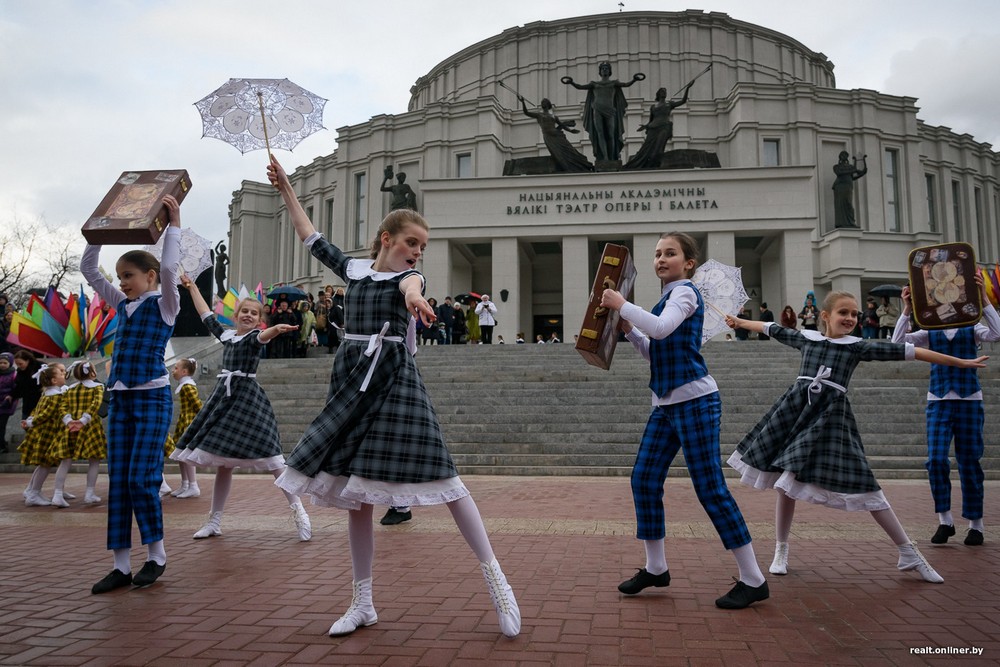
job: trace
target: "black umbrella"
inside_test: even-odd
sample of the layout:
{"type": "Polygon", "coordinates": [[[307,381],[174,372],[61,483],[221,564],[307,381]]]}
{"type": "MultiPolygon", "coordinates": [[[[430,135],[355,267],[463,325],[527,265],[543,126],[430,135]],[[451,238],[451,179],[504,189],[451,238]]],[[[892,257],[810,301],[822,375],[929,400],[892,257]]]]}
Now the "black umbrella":
{"type": "Polygon", "coordinates": [[[889,284],[884,284],[876,287],[869,291],[870,295],[878,297],[894,297],[898,298],[901,297],[902,287],[897,285],[889,284]]]}
{"type": "Polygon", "coordinates": [[[274,288],[270,291],[267,296],[272,299],[292,301],[302,300],[307,298],[306,293],[302,290],[291,285],[285,285],[274,288]]]}
{"type": "Polygon", "coordinates": [[[458,295],[453,299],[457,302],[463,305],[468,306],[479,301],[482,295],[474,292],[470,292],[468,293],[463,293],[458,295]]]}

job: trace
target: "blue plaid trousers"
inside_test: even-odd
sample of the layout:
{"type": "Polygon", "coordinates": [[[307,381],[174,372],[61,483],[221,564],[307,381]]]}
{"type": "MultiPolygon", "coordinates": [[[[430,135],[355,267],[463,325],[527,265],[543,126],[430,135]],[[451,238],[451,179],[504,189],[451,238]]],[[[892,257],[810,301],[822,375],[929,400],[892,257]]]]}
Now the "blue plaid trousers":
{"type": "Polygon", "coordinates": [[[751,538],[742,515],[728,488],[721,466],[719,436],[721,413],[721,401],[718,392],[676,404],[654,407],[646,426],[631,476],[631,482],[637,522],[637,539],[656,540],[665,538],[664,483],[671,463],[681,448],[698,498],[728,551],[750,543],[751,538]]]}
{"type": "Polygon", "coordinates": [[[163,522],[159,491],[162,481],[163,451],[172,415],[172,400],[170,386],[146,390],[110,391],[108,443],[108,475],[109,479],[107,549],[131,548],[133,513],[140,531],[142,544],[149,544],[163,539],[163,522]]]}
{"type": "Polygon", "coordinates": [[[951,507],[951,492],[949,451],[953,438],[962,491],[962,516],[971,520],[983,518],[984,475],[980,462],[984,452],[984,409],[982,401],[974,400],[929,400],[926,410],[927,422],[928,457],[926,464],[936,513],[949,511],[951,507]]]}

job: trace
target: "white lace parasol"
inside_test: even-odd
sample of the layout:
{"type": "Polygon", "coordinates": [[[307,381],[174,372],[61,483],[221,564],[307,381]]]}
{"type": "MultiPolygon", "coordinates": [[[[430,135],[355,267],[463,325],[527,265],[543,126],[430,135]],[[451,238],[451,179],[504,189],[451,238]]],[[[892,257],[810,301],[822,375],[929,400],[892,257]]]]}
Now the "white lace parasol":
{"type": "MultiPolygon", "coordinates": [[[[188,227],[181,228],[179,243],[180,255],[180,264],[182,271],[194,280],[205,270],[212,266],[211,249],[211,242],[201,236],[188,227]]],[[[144,249],[154,255],[158,260],[162,259],[164,233],[155,245],[147,245],[144,249]]]]}
{"type": "Polygon", "coordinates": [[[726,315],[739,316],[749,297],[742,283],[741,268],[728,265],[710,259],[698,268],[691,280],[698,289],[705,303],[702,343],[729,328],[725,320],[726,315]]]}

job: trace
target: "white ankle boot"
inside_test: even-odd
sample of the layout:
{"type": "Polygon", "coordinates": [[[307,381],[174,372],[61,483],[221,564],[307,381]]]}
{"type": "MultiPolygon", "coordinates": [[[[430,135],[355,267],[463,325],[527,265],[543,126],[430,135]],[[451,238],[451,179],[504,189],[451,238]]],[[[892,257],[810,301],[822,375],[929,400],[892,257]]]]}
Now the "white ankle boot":
{"type": "Polygon", "coordinates": [[[353,582],[353,596],[351,605],[345,614],[330,627],[328,636],[340,636],[352,633],[359,627],[374,625],[378,620],[377,614],[373,606],[372,597],[372,578],[370,577],[364,580],[353,582]]]}
{"type": "Polygon", "coordinates": [[[64,492],[59,490],[55,490],[51,501],[51,505],[61,508],[65,508],[70,506],[68,502],[64,498],[64,492]]]}
{"type": "Polygon", "coordinates": [[[189,488],[189,484],[187,481],[183,481],[181,487],[170,492],[169,495],[173,497],[178,497],[189,488]]]}
{"type": "Polygon", "coordinates": [[[159,496],[162,497],[171,493],[172,490],[165,480],[163,480],[160,487],[159,492],[159,496]]]}
{"type": "Polygon", "coordinates": [[[769,572],[776,575],[787,575],[788,549],[788,542],[776,542],[774,558],[769,568],[769,572]]]}
{"type": "Polygon", "coordinates": [[[85,504],[93,504],[100,503],[102,499],[96,495],[93,488],[88,488],[86,491],[84,501],[85,504]]]}
{"type": "Polygon", "coordinates": [[[937,573],[918,549],[915,543],[910,543],[898,546],[899,554],[899,558],[897,566],[900,571],[905,571],[916,570],[922,577],[926,581],[932,583],[943,583],[944,579],[937,573]]]}
{"type": "Polygon", "coordinates": [[[518,636],[521,625],[521,618],[518,606],[511,588],[495,557],[490,563],[480,563],[481,569],[486,580],[493,603],[498,616],[500,627],[503,634],[509,637],[518,636]]]}
{"type": "Polygon", "coordinates": [[[23,498],[25,498],[24,502],[26,506],[50,506],[51,503],[50,499],[43,497],[40,492],[32,490],[28,490],[23,498]]]}
{"type": "Polygon", "coordinates": [[[196,498],[200,497],[200,489],[197,483],[189,484],[189,485],[176,495],[176,497],[181,499],[192,498],[196,498]]]}
{"type": "Polygon", "coordinates": [[[311,528],[311,522],[301,501],[290,505],[293,512],[294,521],[297,528],[300,541],[309,541],[312,535],[311,528]]]}
{"type": "Polygon", "coordinates": [[[222,511],[211,512],[209,520],[206,524],[193,535],[193,539],[202,539],[221,535],[221,520],[223,513],[222,511]]]}

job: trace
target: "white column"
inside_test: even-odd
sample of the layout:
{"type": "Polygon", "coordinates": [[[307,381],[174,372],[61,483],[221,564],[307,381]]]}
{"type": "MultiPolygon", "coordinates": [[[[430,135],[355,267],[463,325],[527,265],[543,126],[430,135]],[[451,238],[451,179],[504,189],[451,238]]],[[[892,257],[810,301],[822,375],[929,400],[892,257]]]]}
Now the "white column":
{"type": "Polygon", "coordinates": [[[507,344],[513,344],[515,335],[521,328],[520,252],[518,238],[499,238],[492,241],[492,287],[493,291],[490,295],[491,300],[496,303],[498,311],[496,317],[498,324],[494,331],[493,343],[497,343],[497,334],[502,335],[507,344]],[[507,294],[507,300],[503,301],[504,289],[507,294]]]}
{"type": "Polygon", "coordinates": [[[637,276],[634,291],[634,303],[648,310],[654,306],[660,298],[662,286],[653,269],[653,260],[657,243],[661,235],[655,234],[638,234],[633,236],[633,259],[637,272],[637,276]]]}
{"type": "MultiPolygon", "coordinates": [[[[784,267],[783,283],[781,299],[780,303],[791,305],[796,312],[801,310],[805,295],[810,290],[814,290],[814,271],[812,259],[812,251],[811,232],[807,230],[790,230],[782,233],[781,240],[781,262],[784,267]]],[[[773,312],[780,312],[780,308],[775,309],[774,297],[768,295],[768,302],[773,312]]]]}
{"type": "Polygon", "coordinates": [[[434,297],[440,305],[446,296],[454,296],[451,281],[452,275],[451,260],[451,243],[446,239],[430,239],[423,255],[421,270],[425,278],[426,284],[425,294],[428,298],[434,297]]]}
{"type": "Polygon", "coordinates": [[[586,236],[562,237],[562,265],[563,305],[562,309],[564,326],[563,335],[564,342],[573,343],[573,335],[578,334],[584,319],[594,276],[590,272],[589,265],[588,240],[586,236]]]}
{"type": "Polygon", "coordinates": [[[714,259],[719,262],[729,265],[736,265],[735,248],[735,232],[710,232],[707,234],[706,255],[702,260],[702,264],[706,259],[714,259]]]}

